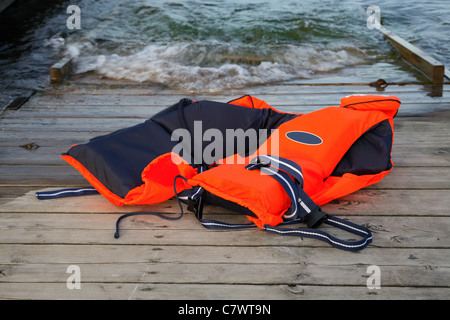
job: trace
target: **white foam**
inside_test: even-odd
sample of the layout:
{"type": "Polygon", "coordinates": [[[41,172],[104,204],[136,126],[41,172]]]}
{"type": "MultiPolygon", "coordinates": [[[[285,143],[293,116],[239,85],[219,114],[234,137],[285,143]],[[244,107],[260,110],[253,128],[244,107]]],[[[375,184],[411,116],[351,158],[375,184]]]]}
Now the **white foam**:
{"type": "Polygon", "coordinates": [[[136,52],[128,55],[108,54],[99,54],[99,50],[88,42],[80,42],[67,45],[67,52],[73,59],[76,73],[83,73],[92,70],[111,78],[155,83],[182,88],[187,90],[204,91],[216,91],[228,88],[236,88],[299,78],[306,78],[317,72],[324,72],[350,65],[364,63],[364,55],[363,51],[347,50],[343,48],[327,48],[322,45],[287,46],[271,48],[269,55],[266,51],[255,52],[254,56],[249,55],[250,48],[237,45],[188,43],[151,44],[136,52]],[[240,57],[245,57],[235,63],[227,58],[231,54],[240,57]],[[255,64],[246,63],[246,57],[255,64]]]}

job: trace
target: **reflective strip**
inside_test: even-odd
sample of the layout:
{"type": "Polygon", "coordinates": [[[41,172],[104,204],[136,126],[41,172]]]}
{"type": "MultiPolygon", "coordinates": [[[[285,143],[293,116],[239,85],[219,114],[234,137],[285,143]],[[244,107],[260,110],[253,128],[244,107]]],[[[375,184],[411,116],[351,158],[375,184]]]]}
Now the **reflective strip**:
{"type": "Polygon", "coordinates": [[[51,199],[63,197],[78,196],[85,195],[98,194],[98,192],[95,188],[91,187],[86,187],[82,188],[78,188],[64,189],[49,191],[36,192],[35,195],[38,199],[51,199]]]}
{"type": "Polygon", "coordinates": [[[365,238],[361,243],[355,244],[347,244],[347,242],[337,239],[325,233],[320,233],[316,231],[307,231],[299,229],[295,230],[294,229],[290,230],[285,230],[272,227],[268,226],[264,226],[264,230],[280,234],[287,235],[291,235],[309,237],[314,238],[325,241],[331,244],[336,247],[343,247],[340,249],[346,249],[350,251],[354,251],[365,248],[368,244],[372,242],[372,236],[365,238]]]}
{"type": "Polygon", "coordinates": [[[303,199],[298,198],[298,201],[304,210],[309,214],[311,211],[311,209],[301,200],[303,199]]]}
{"type": "Polygon", "coordinates": [[[323,223],[325,223],[351,233],[363,237],[363,239],[356,241],[348,241],[337,238],[323,231],[310,228],[292,229],[274,227],[266,225],[264,226],[264,230],[275,233],[289,236],[308,237],[324,241],[339,249],[350,251],[357,251],[363,249],[372,242],[372,232],[367,228],[360,226],[348,221],[332,216],[328,216],[327,220],[323,223]]]}

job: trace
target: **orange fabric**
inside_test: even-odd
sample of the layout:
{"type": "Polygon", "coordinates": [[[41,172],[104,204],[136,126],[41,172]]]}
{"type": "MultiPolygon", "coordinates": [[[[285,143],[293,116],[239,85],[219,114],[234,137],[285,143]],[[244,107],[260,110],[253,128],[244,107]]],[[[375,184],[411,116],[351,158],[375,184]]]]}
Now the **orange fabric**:
{"type": "MultiPolygon", "coordinates": [[[[174,192],[173,185],[174,179],[177,175],[181,175],[188,179],[198,173],[197,170],[192,167],[183,159],[179,155],[172,153],[167,153],[155,159],[143,170],[142,175],[143,184],[129,191],[124,200],[124,204],[149,204],[162,202],[167,200],[174,196],[174,192]]],[[[182,179],[177,179],[176,185],[177,193],[192,187],[182,179]]]]}
{"type": "Polygon", "coordinates": [[[376,110],[380,111],[384,113],[389,117],[394,117],[398,110],[400,104],[400,100],[395,96],[368,95],[351,95],[341,99],[340,107],[345,108],[364,111],[369,111],[374,110],[374,105],[376,106],[376,110]]]}
{"type": "Polygon", "coordinates": [[[318,205],[322,205],[327,203],[333,200],[344,196],[352,193],[358,190],[381,181],[392,169],[387,170],[377,174],[371,175],[362,175],[360,176],[348,173],[345,174],[341,177],[329,177],[324,181],[323,185],[323,189],[315,194],[311,199],[318,205]]]}
{"type": "MultiPolygon", "coordinates": [[[[128,205],[142,205],[156,203],[165,201],[169,199],[174,195],[173,182],[176,175],[181,175],[188,179],[198,173],[197,170],[190,166],[186,161],[176,154],[171,153],[167,153],[155,159],[143,170],[142,175],[143,184],[129,191],[125,198],[122,198],[113,193],[107,188],[79,162],[75,159],[67,155],[61,155],[62,158],[80,172],[87,181],[108,200],[115,205],[119,206],[128,205]]],[[[178,179],[176,185],[177,193],[192,187],[182,179],[178,179]]]]}
{"type": "Polygon", "coordinates": [[[281,112],[280,111],[274,108],[264,101],[253,96],[252,96],[247,95],[242,97],[228,102],[230,104],[257,109],[271,109],[277,112],[281,112]]]}
{"type": "Polygon", "coordinates": [[[387,119],[388,118],[383,112],[356,112],[349,110],[336,107],[331,107],[307,114],[283,124],[279,127],[280,145],[279,157],[287,158],[298,163],[303,171],[305,184],[304,188],[305,192],[313,198],[315,195],[323,190],[323,182],[332,172],[342,158],[355,141],[375,124],[387,119]],[[285,138],[287,133],[296,129],[299,128],[303,131],[315,134],[323,139],[322,145],[308,145],[299,143],[285,138]]]}
{"type": "MultiPolygon", "coordinates": [[[[392,117],[396,114],[399,106],[398,98],[392,96],[388,97],[380,96],[356,96],[343,98],[340,107],[330,107],[300,116],[279,126],[277,135],[271,135],[252,157],[268,153],[292,160],[299,164],[302,169],[304,180],[304,190],[316,204],[321,205],[333,200],[380,181],[391,169],[372,175],[356,175],[347,173],[340,177],[335,177],[330,175],[344,155],[360,136],[377,124],[385,120],[393,127],[392,117]],[[291,131],[301,131],[311,133],[322,138],[322,143],[315,145],[302,144],[287,138],[286,134],[291,131]],[[273,148],[273,144],[278,144],[278,148],[273,148]],[[277,153],[269,152],[278,149],[277,153]]],[[[210,192],[224,199],[235,202],[251,210],[259,218],[247,217],[261,228],[264,224],[276,225],[283,221],[282,216],[287,211],[291,204],[289,197],[276,180],[263,174],[257,170],[253,171],[245,170],[244,165],[234,164],[238,157],[229,157],[217,167],[197,175],[188,181],[192,185],[200,185],[210,192]]],[[[244,101],[248,104],[250,97],[243,97],[244,101]]]]}
{"type": "MultiPolygon", "coordinates": [[[[165,201],[173,196],[173,180],[177,174],[189,179],[187,183],[180,178],[176,183],[177,192],[199,185],[215,195],[238,204],[251,210],[259,218],[247,217],[261,228],[265,224],[275,226],[283,221],[283,215],[290,207],[291,201],[281,185],[274,179],[257,170],[251,171],[244,168],[249,159],[257,155],[270,154],[295,161],[302,169],[304,180],[304,190],[316,204],[321,205],[379,181],[393,169],[387,170],[376,174],[359,176],[348,173],[339,178],[330,176],[336,166],[355,141],[364,133],[380,122],[388,120],[393,129],[393,118],[399,108],[400,102],[396,96],[359,95],[342,98],[340,107],[330,107],[302,115],[279,126],[275,134],[271,135],[255,154],[243,160],[239,155],[234,155],[222,161],[218,161],[219,165],[200,174],[177,154],[167,153],[153,160],[142,172],[143,184],[129,191],[124,199],[112,193],[94,176],[75,159],[64,154],[62,158],[79,171],[103,196],[116,205],[148,204],[165,201]],[[313,145],[303,144],[287,138],[286,134],[292,131],[308,132],[321,138],[323,142],[313,145]]],[[[263,101],[252,96],[244,96],[229,103],[245,107],[276,110],[263,101]]]]}
{"type": "Polygon", "coordinates": [[[200,185],[208,191],[226,200],[229,200],[249,209],[259,217],[255,221],[260,228],[264,224],[275,226],[283,221],[282,216],[290,206],[290,200],[283,188],[277,181],[269,177],[258,170],[252,171],[245,169],[245,165],[221,165],[201,173],[190,179],[189,182],[192,186],[200,185]]]}

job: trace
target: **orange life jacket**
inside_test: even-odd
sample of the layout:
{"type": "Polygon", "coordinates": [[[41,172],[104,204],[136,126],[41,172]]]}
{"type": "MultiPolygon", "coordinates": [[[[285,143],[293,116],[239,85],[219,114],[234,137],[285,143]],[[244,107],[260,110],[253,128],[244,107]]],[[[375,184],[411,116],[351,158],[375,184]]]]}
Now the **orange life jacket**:
{"type": "MultiPolygon", "coordinates": [[[[212,102],[183,100],[153,117],[144,123],[93,139],[85,144],[74,146],[61,157],[79,171],[99,193],[116,205],[150,204],[164,201],[185,191],[189,192],[190,208],[198,213],[200,207],[198,194],[204,194],[208,202],[225,206],[243,213],[259,228],[278,233],[299,235],[292,231],[272,228],[290,221],[304,220],[308,216],[312,226],[327,219],[337,227],[345,222],[322,214],[319,206],[379,181],[393,169],[391,156],[394,134],[393,120],[401,103],[396,96],[354,95],[342,98],[340,106],[326,108],[305,114],[280,112],[256,97],[247,96],[231,101],[227,104],[212,102]],[[172,152],[177,143],[171,135],[178,127],[191,128],[196,119],[204,122],[206,127],[239,128],[245,126],[254,129],[270,129],[275,131],[258,145],[257,149],[243,155],[233,151],[212,163],[195,164],[172,152]]],[[[340,244],[344,250],[365,247],[371,240],[370,230],[362,229],[356,232],[365,238],[360,245],[340,244]]],[[[334,240],[328,234],[319,236],[334,245],[334,240]]],[[[348,231],[359,228],[346,225],[348,231]]],[[[41,193],[42,198],[50,197],[41,193]]],[[[220,225],[211,221],[210,225],[220,225]]]]}
{"type": "MultiPolygon", "coordinates": [[[[321,205],[379,181],[393,169],[391,154],[394,134],[393,125],[393,118],[396,114],[400,105],[398,97],[365,95],[344,97],[339,107],[329,107],[300,116],[284,123],[279,126],[276,141],[279,145],[279,153],[270,155],[291,160],[299,165],[302,171],[304,183],[303,189],[316,204],[321,205]]],[[[276,225],[283,222],[283,216],[290,206],[291,202],[285,190],[274,180],[257,172],[247,170],[245,164],[223,164],[192,177],[189,181],[189,185],[198,185],[223,198],[248,208],[258,216],[249,218],[259,226],[268,225],[276,225]]],[[[273,134],[260,149],[267,150],[273,149],[270,145],[273,141],[273,134]]],[[[268,107],[262,102],[256,106],[264,108],[268,107]]],[[[248,98],[243,101],[238,100],[233,103],[245,103],[248,98]]],[[[261,155],[258,149],[255,155],[261,155]]]]}

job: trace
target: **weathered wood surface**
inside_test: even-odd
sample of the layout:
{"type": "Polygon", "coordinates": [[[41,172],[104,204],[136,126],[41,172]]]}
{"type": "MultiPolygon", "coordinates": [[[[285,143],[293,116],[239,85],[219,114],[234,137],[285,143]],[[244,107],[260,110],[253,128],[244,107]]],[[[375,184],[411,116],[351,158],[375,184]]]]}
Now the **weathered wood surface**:
{"type": "Polygon", "coordinates": [[[442,62],[438,61],[427,53],[418,48],[410,43],[404,39],[395,34],[391,31],[382,26],[380,30],[384,35],[392,44],[398,51],[403,58],[408,62],[423,72],[432,82],[437,83],[441,83],[444,81],[445,67],[442,62]]]}
{"type": "Polygon", "coordinates": [[[58,62],[51,66],[50,71],[50,78],[51,82],[57,83],[62,81],[69,76],[70,73],[72,68],[71,64],[72,64],[70,57],[69,58],[68,56],[63,58],[58,62]]]}
{"type": "MultiPolygon", "coordinates": [[[[37,93],[18,110],[7,110],[0,119],[0,299],[316,299],[448,299],[450,295],[450,244],[448,233],[450,226],[450,89],[444,85],[442,97],[432,98],[427,89],[415,84],[400,86],[388,86],[382,94],[396,95],[404,102],[395,121],[394,170],[381,182],[325,205],[324,209],[330,213],[370,227],[374,235],[374,242],[366,249],[357,253],[339,251],[320,241],[279,236],[258,230],[230,231],[213,231],[204,229],[190,212],[178,221],[165,221],[152,216],[138,216],[123,220],[120,239],[113,238],[116,219],[123,213],[144,210],[178,214],[179,208],[175,200],[144,207],[115,207],[100,196],[91,196],[40,201],[33,196],[36,191],[87,185],[84,179],[58,156],[72,145],[102,134],[138,123],[183,97],[227,101],[245,94],[252,94],[283,110],[293,112],[307,112],[331,105],[339,105],[341,97],[351,94],[381,94],[367,85],[304,85],[292,83],[229,91],[215,94],[185,93],[150,85],[82,83],[78,80],[37,93]],[[66,285],[69,265],[78,265],[81,271],[81,289],[69,290],[66,285]],[[381,269],[381,290],[367,288],[367,268],[375,264],[381,269]]],[[[206,207],[205,214],[209,217],[232,221],[245,221],[244,217],[219,207],[206,207]]],[[[346,236],[335,230],[329,231],[337,235],[346,236]]]]}

